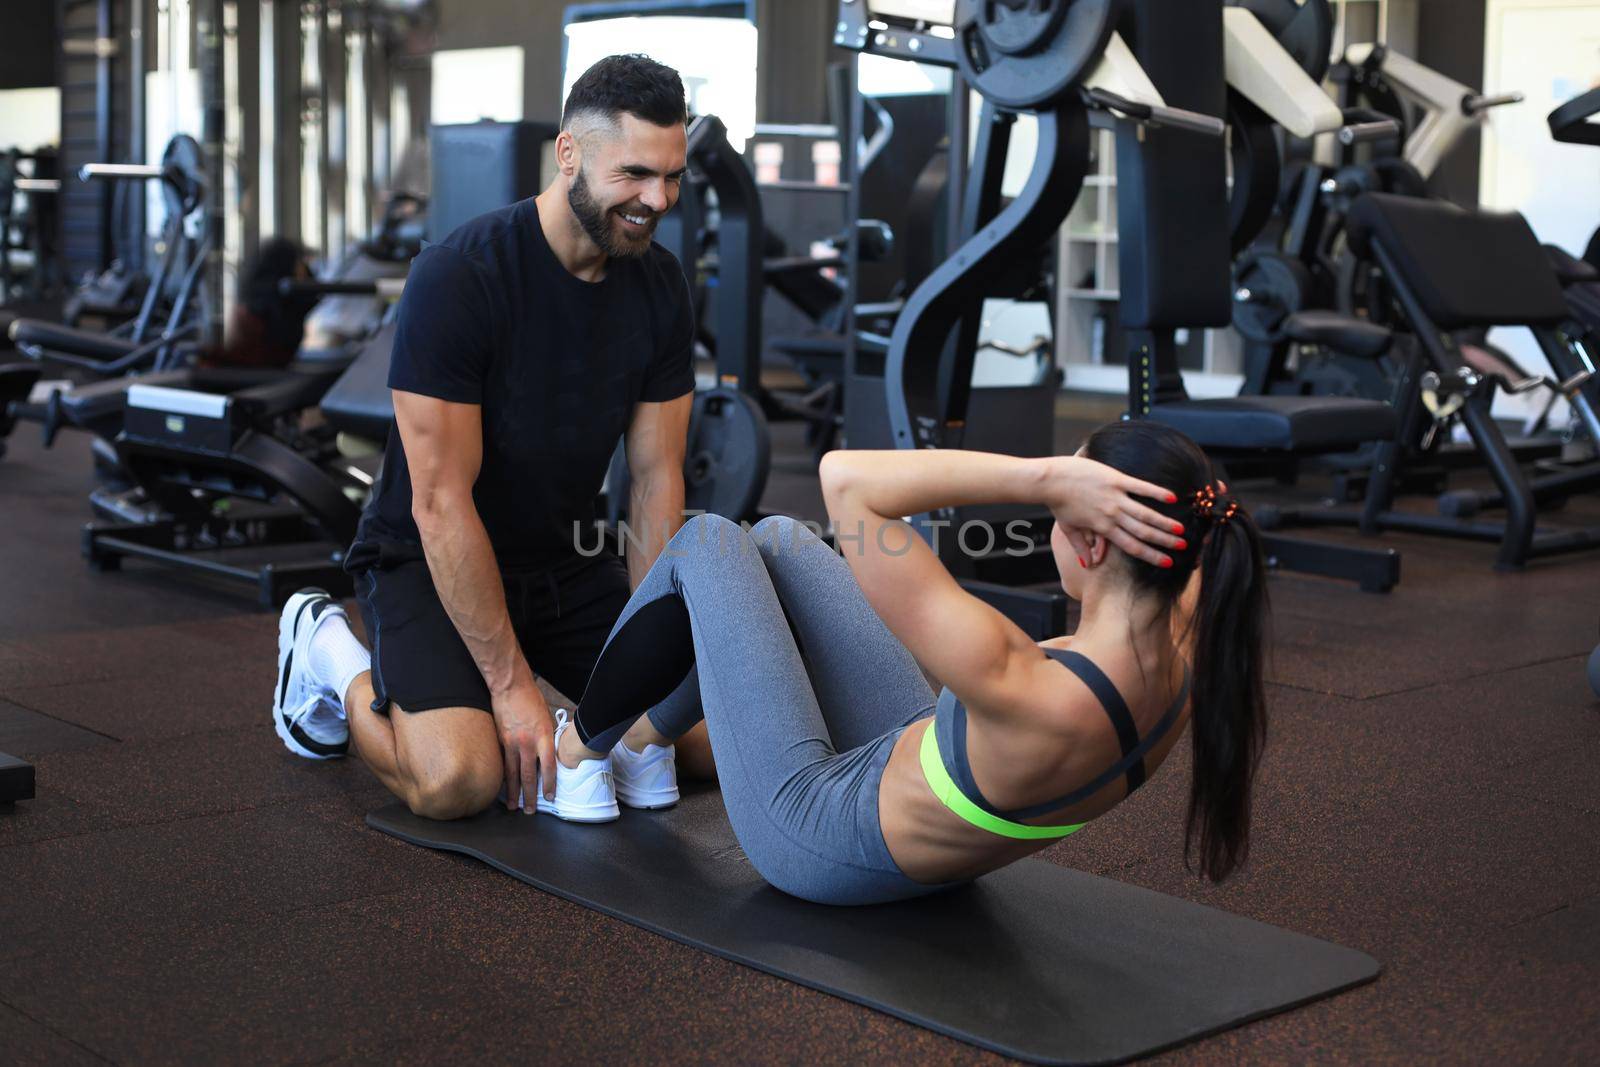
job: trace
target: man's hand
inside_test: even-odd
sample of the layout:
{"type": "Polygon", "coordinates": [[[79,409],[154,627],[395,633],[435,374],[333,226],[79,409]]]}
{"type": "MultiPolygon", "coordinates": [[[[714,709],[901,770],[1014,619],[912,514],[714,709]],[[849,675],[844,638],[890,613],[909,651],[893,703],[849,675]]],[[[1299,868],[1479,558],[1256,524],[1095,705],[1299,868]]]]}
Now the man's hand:
{"type": "Polygon", "coordinates": [[[1130,476],[1085,457],[1073,456],[1051,459],[1045,503],[1051,509],[1068,540],[1081,559],[1097,564],[1104,557],[1104,542],[1113,543],[1129,555],[1158,566],[1171,566],[1168,550],[1180,550],[1185,532],[1182,526],[1135,498],[1141,497],[1169,503],[1174,497],[1169,490],[1130,476]],[[1088,534],[1098,535],[1099,545],[1092,542],[1088,534]]]}
{"type": "Polygon", "coordinates": [[[543,694],[531,680],[490,696],[492,708],[503,752],[507,809],[516,810],[520,792],[524,812],[535,812],[538,793],[542,791],[546,798],[553,800],[555,791],[556,759],[553,717],[543,694]]]}

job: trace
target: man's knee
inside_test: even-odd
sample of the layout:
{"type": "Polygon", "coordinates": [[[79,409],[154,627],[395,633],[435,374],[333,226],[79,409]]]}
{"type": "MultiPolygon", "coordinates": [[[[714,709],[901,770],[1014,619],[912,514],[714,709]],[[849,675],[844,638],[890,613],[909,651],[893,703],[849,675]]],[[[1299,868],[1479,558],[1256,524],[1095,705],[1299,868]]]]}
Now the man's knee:
{"type": "Polygon", "coordinates": [[[463,818],[485,810],[495,801],[503,780],[503,770],[497,758],[492,760],[475,753],[461,753],[433,761],[426,770],[414,775],[406,798],[410,811],[419,816],[440,820],[463,818]]]}

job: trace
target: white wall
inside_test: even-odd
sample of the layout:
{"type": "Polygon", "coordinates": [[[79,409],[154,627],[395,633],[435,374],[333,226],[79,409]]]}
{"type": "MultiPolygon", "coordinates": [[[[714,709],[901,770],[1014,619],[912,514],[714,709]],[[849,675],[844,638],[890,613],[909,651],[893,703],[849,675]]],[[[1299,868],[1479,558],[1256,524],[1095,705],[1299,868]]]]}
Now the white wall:
{"type": "MultiPolygon", "coordinates": [[[[1484,93],[1520,91],[1527,97],[1521,105],[1494,109],[1484,136],[1481,170],[1481,201],[1485,207],[1522,211],[1541,240],[1580,255],[1600,220],[1600,147],[1563,144],[1553,140],[1546,119],[1551,109],[1600,84],[1600,3],[1595,0],[1488,0],[1484,93]]],[[[1547,362],[1526,329],[1492,331],[1491,338],[1533,373],[1546,372],[1547,362]]],[[[1495,407],[1496,415],[1524,414],[1544,400],[1537,392],[1524,398],[1501,397],[1495,407]]]]}
{"type": "Polygon", "coordinates": [[[0,148],[19,147],[25,149],[59,145],[60,91],[54,87],[0,90],[0,148]]]}
{"type": "Polygon", "coordinates": [[[431,109],[430,122],[435,125],[472,123],[484,119],[502,122],[518,122],[524,118],[524,50],[521,45],[436,51],[432,57],[431,109]]]}
{"type": "Polygon", "coordinates": [[[642,53],[678,71],[685,85],[691,112],[716,115],[727,128],[729,142],[740,152],[753,131],[756,118],[756,88],[757,28],[747,20],[721,17],[651,16],[627,17],[573,23],[566,27],[566,56],[562,92],[563,101],[578,77],[598,60],[618,53],[642,53]]]}

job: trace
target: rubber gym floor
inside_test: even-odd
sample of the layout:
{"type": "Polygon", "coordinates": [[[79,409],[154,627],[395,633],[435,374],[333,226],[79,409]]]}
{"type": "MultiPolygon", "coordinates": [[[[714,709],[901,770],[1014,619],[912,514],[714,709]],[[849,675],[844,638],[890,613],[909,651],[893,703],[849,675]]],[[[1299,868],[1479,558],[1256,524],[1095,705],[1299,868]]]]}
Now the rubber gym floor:
{"type": "MultiPolygon", "coordinates": [[[[119,575],[91,575],[77,554],[89,474],[80,441],[43,451],[24,426],[0,469],[0,748],[37,764],[38,797],[0,815],[0,1060],[16,1064],[508,1060],[531,1062],[979,1062],[996,1057],[897,1020],[729,963],[548,896],[469,860],[416,849],[366,829],[361,817],[386,795],[357,760],[314,765],[286,753],[269,724],[276,621],[233,591],[134,564],[119,575]]],[[[1220,888],[1186,874],[1179,851],[1188,757],[1181,751],[1136,799],[1044,854],[1044,858],[1352,946],[1383,961],[1376,983],[1165,1054],[1168,1063],[1600,1062],[1600,710],[1583,677],[1600,614],[1600,554],[1540,563],[1517,575],[1494,574],[1488,545],[1393,536],[1404,555],[1402,585],[1387,597],[1296,575],[1276,575],[1270,736],[1257,791],[1253,863],[1220,888]]],[[[820,517],[820,502],[794,427],[781,427],[766,507],[820,517]]],[[[1600,521],[1600,501],[1573,502],[1565,517],[1600,521]]],[[[1064,443],[1084,424],[1062,423],[1064,443]]]]}

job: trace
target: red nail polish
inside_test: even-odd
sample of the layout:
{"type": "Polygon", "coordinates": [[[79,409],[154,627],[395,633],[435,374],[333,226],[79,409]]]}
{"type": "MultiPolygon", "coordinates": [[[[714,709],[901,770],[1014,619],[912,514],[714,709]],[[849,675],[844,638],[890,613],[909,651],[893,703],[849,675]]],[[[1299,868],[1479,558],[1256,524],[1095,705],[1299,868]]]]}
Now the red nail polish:
{"type": "Polygon", "coordinates": [[[1160,566],[1165,569],[1173,567],[1173,560],[1169,557],[1163,557],[1160,563],[1160,566]]]}
{"type": "Polygon", "coordinates": [[[1184,527],[1180,524],[1174,523],[1172,530],[1173,534],[1181,535],[1184,531],[1184,527]]]}
{"type": "Polygon", "coordinates": [[[1088,565],[1082,557],[1078,557],[1078,561],[1080,564],[1080,566],[1086,569],[1088,565]]]}
{"type": "Polygon", "coordinates": [[[1186,541],[1180,540],[1175,547],[1179,551],[1184,551],[1187,549],[1187,545],[1186,541]]]}
{"type": "Polygon", "coordinates": [[[1166,499],[1166,503],[1176,503],[1177,499],[1176,495],[1169,493],[1166,499]]]}

